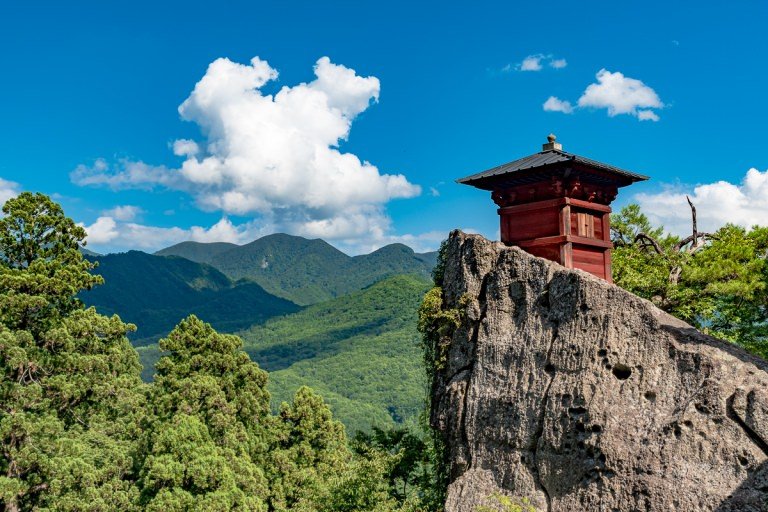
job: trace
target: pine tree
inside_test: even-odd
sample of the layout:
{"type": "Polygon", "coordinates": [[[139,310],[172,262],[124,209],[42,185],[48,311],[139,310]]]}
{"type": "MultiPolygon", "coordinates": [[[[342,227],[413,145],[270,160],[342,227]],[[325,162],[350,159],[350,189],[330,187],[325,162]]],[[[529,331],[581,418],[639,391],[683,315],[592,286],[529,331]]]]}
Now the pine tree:
{"type": "Polygon", "coordinates": [[[241,340],[236,336],[217,333],[212,327],[191,315],[181,322],[159,345],[167,353],[158,363],[152,398],[155,420],[150,437],[149,454],[144,462],[141,474],[142,494],[147,510],[168,511],[196,510],[205,511],[266,511],[268,487],[263,468],[270,436],[269,395],[266,389],[267,376],[241,349],[241,340]]]}
{"type": "Polygon", "coordinates": [[[125,335],[132,326],[123,323],[117,317],[107,318],[82,307],[75,294],[102,282],[101,278],[92,274],[93,265],[83,259],[79,250],[86,232],[63,214],[62,208],[43,195],[25,192],[5,203],[0,221],[0,419],[0,501],[7,511],[36,510],[66,511],[79,510],[135,509],[138,493],[130,481],[138,455],[143,412],[143,395],[138,358],[125,335]]]}

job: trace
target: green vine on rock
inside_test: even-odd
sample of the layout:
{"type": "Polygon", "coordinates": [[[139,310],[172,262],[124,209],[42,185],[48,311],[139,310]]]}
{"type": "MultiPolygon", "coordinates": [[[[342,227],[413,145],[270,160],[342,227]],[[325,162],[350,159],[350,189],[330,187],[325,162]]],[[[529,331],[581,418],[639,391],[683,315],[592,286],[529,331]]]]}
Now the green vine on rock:
{"type": "Polygon", "coordinates": [[[431,381],[433,380],[436,372],[444,368],[447,360],[447,354],[453,333],[461,325],[462,315],[458,308],[443,309],[443,293],[441,287],[436,286],[427,292],[419,309],[418,329],[422,334],[422,345],[426,370],[431,381]]]}

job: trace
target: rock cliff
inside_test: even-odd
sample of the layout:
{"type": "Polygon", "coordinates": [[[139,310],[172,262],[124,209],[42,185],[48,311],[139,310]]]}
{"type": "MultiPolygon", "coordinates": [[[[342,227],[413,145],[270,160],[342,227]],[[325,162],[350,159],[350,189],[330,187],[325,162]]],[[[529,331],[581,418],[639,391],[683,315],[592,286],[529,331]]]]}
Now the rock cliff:
{"type": "Polygon", "coordinates": [[[736,347],[707,336],[634,295],[580,271],[574,271],[501,244],[457,231],[451,234],[446,261],[443,308],[458,308],[462,323],[445,342],[445,360],[437,374],[432,392],[431,423],[446,437],[450,467],[446,512],[473,511],[495,493],[528,498],[541,511],[768,511],[768,364],[736,347]]]}

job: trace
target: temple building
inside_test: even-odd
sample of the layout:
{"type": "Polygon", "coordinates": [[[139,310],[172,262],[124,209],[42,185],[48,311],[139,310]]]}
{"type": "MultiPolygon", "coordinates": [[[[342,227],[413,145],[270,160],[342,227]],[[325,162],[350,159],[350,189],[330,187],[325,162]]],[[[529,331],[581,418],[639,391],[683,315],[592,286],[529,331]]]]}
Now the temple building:
{"type": "Polygon", "coordinates": [[[557,262],[566,267],[581,269],[612,283],[611,273],[610,204],[617,197],[618,188],[649,179],[648,177],[563,151],[555,136],[551,134],[540,152],[458,180],[457,182],[490,191],[492,199],[499,207],[501,241],[506,244],[518,246],[531,254],[557,262]]]}

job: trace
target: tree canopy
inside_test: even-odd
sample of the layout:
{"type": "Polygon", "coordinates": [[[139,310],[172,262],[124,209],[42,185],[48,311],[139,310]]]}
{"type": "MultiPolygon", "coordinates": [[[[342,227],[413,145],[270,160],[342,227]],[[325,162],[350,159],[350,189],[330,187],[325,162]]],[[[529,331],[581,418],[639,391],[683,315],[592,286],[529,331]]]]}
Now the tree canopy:
{"type": "Polygon", "coordinates": [[[691,203],[692,219],[692,234],[683,238],[666,234],[662,226],[653,226],[637,205],[629,205],[612,216],[612,237],[615,247],[613,254],[613,276],[616,284],[653,302],[662,309],[690,323],[708,334],[736,343],[763,357],[768,357],[768,227],[755,226],[749,229],[729,224],[712,233],[704,233],[697,230],[695,208],[691,203]]]}
{"type": "Polygon", "coordinates": [[[249,359],[238,336],[221,334],[195,316],[185,317],[159,346],[164,355],[158,360],[155,383],[142,384],[138,356],[125,334],[134,328],[115,315],[108,318],[81,304],[76,294],[103,282],[80,252],[86,232],[65,215],[60,207],[43,194],[24,193],[6,203],[0,227],[0,509],[8,511],[265,511],[395,511],[406,505],[392,494],[387,477],[401,455],[370,447],[356,453],[350,448],[343,425],[334,419],[323,399],[306,386],[298,389],[291,403],[283,403],[278,415],[271,412],[266,373],[249,359]]]}
{"type": "Polygon", "coordinates": [[[145,399],[138,358],[124,334],[132,327],[116,317],[108,318],[82,306],[75,297],[77,293],[100,282],[100,278],[89,273],[93,266],[82,258],[79,248],[86,233],[64,215],[60,207],[41,194],[23,193],[5,204],[0,222],[0,373],[0,498],[7,511],[34,510],[104,510],[115,507],[132,511],[138,492],[125,477],[132,473],[139,449],[145,399]]]}

